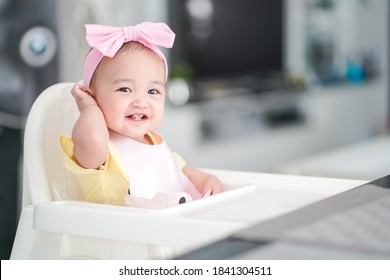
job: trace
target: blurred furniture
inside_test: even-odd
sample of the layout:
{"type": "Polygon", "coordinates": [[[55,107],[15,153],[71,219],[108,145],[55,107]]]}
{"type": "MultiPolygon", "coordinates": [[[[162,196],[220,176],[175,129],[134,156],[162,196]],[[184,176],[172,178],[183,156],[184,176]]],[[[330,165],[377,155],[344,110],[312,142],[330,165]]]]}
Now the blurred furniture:
{"type": "Polygon", "coordinates": [[[58,73],[57,60],[58,53],[57,48],[57,1],[45,0],[1,0],[0,5],[0,157],[1,161],[0,176],[2,180],[0,192],[1,200],[0,206],[2,214],[0,220],[2,227],[0,237],[0,253],[1,259],[8,259],[10,255],[19,214],[21,196],[20,187],[20,172],[22,149],[22,139],[26,116],[38,94],[47,86],[56,82],[58,73]]]}
{"type": "Polygon", "coordinates": [[[377,178],[382,177],[390,173],[390,156],[388,152],[390,149],[390,135],[379,135],[379,136],[368,138],[347,146],[329,150],[329,151],[316,154],[294,161],[289,162],[274,169],[275,172],[298,175],[309,176],[326,177],[345,178],[361,180],[373,180],[377,178]]]}
{"type": "Polygon", "coordinates": [[[260,172],[272,172],[280,165],[326,151],[354,143],[360,139],[366,139],[383,132],[388,118],[387,85],[382,79],[363,85],[345,85],[338,87],[316,87],[299,94],[286,92],[272,93],[259,96],[240,96],[214,100],[204,104],[192,104],[177,108],[167,107],[165,121],[161,130],[170,146],[188,160],[189,165],[201,166],[206,168],[238,170],[260,172]],[[300,112],[302,118],[296,118],[291,122],[280,117],[279,122],[269,122],[269,116],[275,116],[279,113],[288,114],[290,109],[295,108],[300,112]],[[206,123],[215,125],[214,135],[205,134],[201,126],[206,123]]]}
{"type": "Polygon", "coordinates": [[[0,207],[1,219],[0,240],[0,259],[4,260],[9,259],[15,234],[16,232],[18,217],[18,209],[19,180],[20,158],[21,134],[20,130],[0,126],[0,176],[1,180],[0,187],[0,201],[1,199],[0,207]]]}

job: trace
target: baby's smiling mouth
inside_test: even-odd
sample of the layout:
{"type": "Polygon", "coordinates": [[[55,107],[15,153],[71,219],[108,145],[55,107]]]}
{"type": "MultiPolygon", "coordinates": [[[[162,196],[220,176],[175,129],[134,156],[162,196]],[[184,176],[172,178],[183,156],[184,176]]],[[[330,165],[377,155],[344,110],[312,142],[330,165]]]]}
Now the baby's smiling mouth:
{"type": "Polygon", "coordinates": [[[148,117],[146,115],[142,114],[134,114],[127,116],[133,120],[138,121],[146,120],[148,117]]]}

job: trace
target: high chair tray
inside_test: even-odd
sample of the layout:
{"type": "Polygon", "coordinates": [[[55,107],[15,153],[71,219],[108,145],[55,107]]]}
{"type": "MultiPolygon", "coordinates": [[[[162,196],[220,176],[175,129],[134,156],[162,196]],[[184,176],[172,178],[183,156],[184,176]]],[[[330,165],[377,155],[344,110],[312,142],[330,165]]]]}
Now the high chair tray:
{"type": "Polygon", "coordinates": [[[256,223],[271,219],[322,199],[361,185],[360,181],[279,175],[230,171],[214,171],[222,179],[227,191],[207,198],[165,209],[143,209],[66,200],[48,202],[44,201],[24,206],[20,219],[11,259],[58,259],[65,258],[132,259],[161,259],[170,258],[212,242],[220,240],[256,223]]]}
{"type": "Polygon", "coordinates": [[[173,207],[161,209],[147,209],[91,203],[79,201],[62,200],[49,203],[36,204],[34,211],[34,229],[44,231],[102,238],[114,238],[120,240],[128,240],[131,235],[131,240],[139,242],[150,242],[150,237],[144,232],[159,232],[159,238],[154,238],[152,242],[158,244],[172,242],[172,232],[180,232],[179,237],[173,239],[176,245],[181,246],[189,242],[186,237],[181,240],[180,236],[194,236],[193,232],[200,232],[196,237],[201,241],[208,238],[212,235],[235,231],[248,225],[245,223],[223,219],[211,221],[206,219],[193,219],[193,215],[210,211],[214,208],[227,207],[232,203],[255,192],[257,188],[251,184],[184,204],[173,207]]]}
{"type": "Polygon", "coordinates": [[[38,231],[90,237],[104,239],[128,241],[158,245],[161,244],[183,247],[187,246],[191,243],[203,243],[211,239],[209,237],[221,237],[233,232],[246,226],[245,224],[239,223],[232,223],[224,221],[219,222],[196,219],[172,214],[164,213],[164,210],[157,210],[141,209],[119,206],[107,205],[76,201],[57,201],[55,202],[38,204],[34,208],[33,228],[38,231]]]}
{"type": "Polygon", "coordinates": [[[224,235],[246,227],[258,222],[278,216],[290,211],[300,205],[304,205],[322,199],[323,195],[312,193],[299,193],[292,191],[280,191],[248,184],[243,186],[231,189],[219,194],[176,206],[162,209],[145,209],[120,206],[107,205],[77,201],[58,201],[36,205],[34,212],[34,229],[43,231],[54,232],[102,238],[114,238],[120,240],[128,240],[131,235],[131,241],[144,242],[150,242],[150,238],[146,232],[159,232],[159,237],[152,240],[157,244],[173,242],[180,247],[188,242],[186,236],[192,236],[200,242],[214,236],[224,235]],[[172,239],[172,235],[179,232],[176,238],[172,239]],[[195,238],[193,232],[199,232],[195,238]]]}
{"type": "Polygon", "coordinates": [[[311,193],[298,193],[292,190],[277,190],[248,184],[243,186],[233,188],[222,193],[173,207],[153,211],[157,214],[185,217],[195,220],[221,222],[226,222],[246,226],[284,214],[299,206],[306,205],[324,198],[323,194],[311,193]]]}

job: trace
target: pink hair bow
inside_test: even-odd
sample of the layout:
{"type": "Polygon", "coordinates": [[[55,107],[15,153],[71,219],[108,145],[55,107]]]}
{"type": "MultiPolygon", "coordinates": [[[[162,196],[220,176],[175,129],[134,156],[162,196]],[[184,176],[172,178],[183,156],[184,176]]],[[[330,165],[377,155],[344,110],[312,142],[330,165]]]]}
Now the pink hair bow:
{"type": "Polygon", "coordinates": [[[168,72],[168,69],[166,59],[164,55],[158,47],[172,48],[175,37],[175,33],[164,23],[158,23],[146,22],[134,26],[124,27],[117,27],[89,24],[85,25],[86,29],[86,39],[88,43],[92,48],[86,59],[84,69],[84,86],[89,87],[92,76],[101,59],[105,56],[112,58],[125,42],[136,41],[146,46],[158,54],[163,60],[166,70],[166,76],[168,72]]]}
{"type": "Polygon", "coordinates": [[[115,27],[89,24],[85,25],[87,34],[86,39],[90,46],[99,50],[104,56],[113,57],[123,44],[123,43],[131,41],[137,41],[147,46],[158,46],[167,48],[171,48],[175,39],[175,35],[171,29],[164,23],[156,23],[146,22],[135,26],[123,27],[115,27]]]}

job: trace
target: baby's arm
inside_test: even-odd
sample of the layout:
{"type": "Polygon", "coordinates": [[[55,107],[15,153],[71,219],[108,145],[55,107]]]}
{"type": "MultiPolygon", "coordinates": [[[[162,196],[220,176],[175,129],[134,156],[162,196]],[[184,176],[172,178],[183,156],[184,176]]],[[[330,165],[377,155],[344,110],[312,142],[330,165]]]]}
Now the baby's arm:
{"type": "Polygon", "coordinates": [[[107,160],[108,154],[108,145],[109,135],[104,116],[95,99],[93,98],[91,90],[80,85],[75,84],[71,91],[77,103],[80,112],[80,116],[76,122],[72,132],[72,138],[74,145],[74,156],[76,157],[77,161],[82,167],[90,169],[95,169],[102,165],[107,160]]]}
{"type": "Polygon", "coordinates": [[[198,169],[186,167],[183,167],[183,172],[194,185],[202,195],[205,195],[210,190],[212,194],[216,194],[219,193],[223,191],[223,187],[221,182],[220,181],[216,176],[202,171],[198,169]]]}

